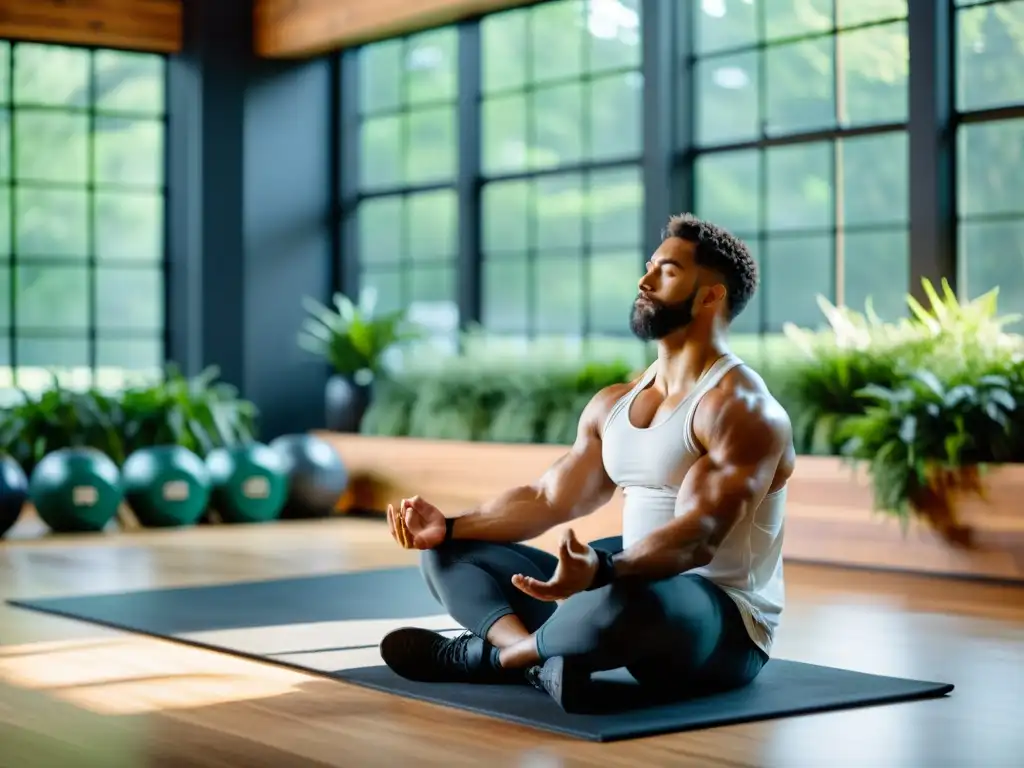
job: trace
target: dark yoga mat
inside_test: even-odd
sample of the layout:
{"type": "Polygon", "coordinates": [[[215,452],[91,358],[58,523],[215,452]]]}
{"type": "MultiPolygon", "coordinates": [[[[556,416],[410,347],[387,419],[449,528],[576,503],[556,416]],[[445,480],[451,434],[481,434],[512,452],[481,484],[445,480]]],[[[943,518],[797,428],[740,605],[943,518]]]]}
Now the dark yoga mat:
{"type": "Polygon", "coordinates": [[[272,655],[254,655],[237,648],[196,642],[180,636],[186,633],[349,620],[385,619],[410,621],[444,613],[424,585],[417,569],[405,568],[194,588],[171,589],[51,599],[9,601],[12,605],[205,647],[300,669],[389,693],[480,713],[491,717],[593,741],[612,741],[797,715],[943,696],[954,689],[950,684],[885,677],[779,659],[770,660],[758,678],[747,688],[685,701],[659,702],[648,699],[628,674],[618,671],[597,675],[593,714],[566,714],[549,697],[529,687],[413,683],[394,675],[385,665],[339,670],[305,665],[295,660],[357,646],[334,634],[323,638],[319,649],[280,649],[272,655]],[[286,662],[275,655],[290,656],[286,662]]]}

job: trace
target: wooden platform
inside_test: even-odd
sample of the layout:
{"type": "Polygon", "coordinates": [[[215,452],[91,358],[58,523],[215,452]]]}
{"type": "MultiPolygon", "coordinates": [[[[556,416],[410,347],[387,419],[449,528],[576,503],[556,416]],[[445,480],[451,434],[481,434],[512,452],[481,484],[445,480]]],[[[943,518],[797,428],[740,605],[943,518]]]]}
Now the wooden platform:
{"type": "MultiPolygon", "coordinates": [[[[954,550],[930,531],[914,525],[904,534],[896,520],[872,512],[872,495],[867,481],[837,459],[800,456],[788,490],[785,553],[788,560],[1024,582],[1024,510],[1019,502],[1024,496],[1024,466],[1014,465],[993,470],[986,481],[990,490],[988,502],[970,500],[963,505],[964,516],[976,529],[977,549],[954,550]]],[[[537,479],[567,448],[548,445],[516,445],[371,437],[324,432],[319,434],[336,448],[352,474],[359,506],[380,510],[404,497],[420,493],[451,515],[474,506],[510,488],[537,479]]],[[[579,535],[590,540],[621,532],[621,494],[617,494],[608,505],[593,515],[572,523],[579,535]]],[[[534,542],[546,548],[558,539],[557,529],[534,542]]]]}
{"type": "MultiPolygon", "coordinates": [[[[193,766],[494,766],[693,766],[703,768],[748,766],[882,768],[937,766],[1010,768],[1024,749],[1024,731],[1018,726],[1024,671],[1024,588],[794,564],[788,565],[789,605],[776,651],[782,657],[876,673],[949,680],[958,687],[948,699],[788,719],[604,745],[585,743],[213,653],[0,606],[0,767],[19,768],[53,765],[105,768],[193,766]]],[[[270,578],[412,563],[416,555],[394,547],[379,520],[340,519],[253,527],[220,527],[0,543],[0,598],[89,593],[270,578]]]]}

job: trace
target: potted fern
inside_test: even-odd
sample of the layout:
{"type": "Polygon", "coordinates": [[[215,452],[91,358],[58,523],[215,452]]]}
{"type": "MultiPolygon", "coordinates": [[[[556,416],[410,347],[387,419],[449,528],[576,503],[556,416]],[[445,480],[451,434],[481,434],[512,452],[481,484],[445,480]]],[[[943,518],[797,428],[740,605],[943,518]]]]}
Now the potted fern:
{"type": "Polygon", "coordinates": [[[376,314],[377,296],[374,290],[363,291],[358,305],[342,293],[334,294],[331,308],[308,296],[303,298],[302,303],[308,314],[299,333],[298,340],[300,347],[324,359],[334,371],[325,388],[326,428],[331,431],[356,432],[370,403],[372,385],[385,373],[384,355],[397,345],[420,336],[418,330],[407,321],[404,310],[376,314]]]}
{"type": "Polygon", "coordinates": [[[819,453],[838,455],[868,470],[875,509],[897,517],[905,527],[914,517],[924,522],[950,544],[970,545],[973,531],[961,518],[958,503],[967,496],[983,494],[982,474],[988,466],[1024,462],[1024,427],[1018,409],[1024,401],[1024,338],[1005,329],[1019,317],[997,314],[997,289],[962,304],[944,280],[940,292],[923,280],[928,307],[908,296],[909,318],[885,324],[869,311],[865,315],[820,301],[829,328],[816,334],[788,326],[787,334],[806,355],[790,379],[790,396],[796,404],[794,419],[800,437],[819,453]]]}
{"type": "Polygon", "coordinates": [[[995,372],[976,377],[965,371],[958,375],[941,378],[929,369],[918,370],[894,386],[870,385],[859,393],[868,403],[865,413],[848,419],[841,432],[850,438],[843,448],[844,455],[869,467],[876,508],[895,514],[905,525],[914,515],[923,519],[949,543],[959,546],[971,544],[973,530],[961,517],[958,502],[966,495],[983,495],[982,474],[988,466],[1024,462],[1024,437],[1019,426],[1014,427],[1015,411],[1024,398],[1019,372],[995,372]]]}

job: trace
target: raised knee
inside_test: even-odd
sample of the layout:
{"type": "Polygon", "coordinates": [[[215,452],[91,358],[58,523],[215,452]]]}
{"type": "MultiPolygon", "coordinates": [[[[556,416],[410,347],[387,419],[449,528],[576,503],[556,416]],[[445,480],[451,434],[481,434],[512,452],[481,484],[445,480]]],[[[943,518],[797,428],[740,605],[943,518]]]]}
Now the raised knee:
{"type": "Polygon", "coordinates": [[[615,583],[606,588],[602,597],[600,610],[595,612],[596,629],[602,642],[613,645],[619,640],[628,637],[631,628],[650,618],[652,597],[649,591],[642,586],[625,583],[615,583]]]}

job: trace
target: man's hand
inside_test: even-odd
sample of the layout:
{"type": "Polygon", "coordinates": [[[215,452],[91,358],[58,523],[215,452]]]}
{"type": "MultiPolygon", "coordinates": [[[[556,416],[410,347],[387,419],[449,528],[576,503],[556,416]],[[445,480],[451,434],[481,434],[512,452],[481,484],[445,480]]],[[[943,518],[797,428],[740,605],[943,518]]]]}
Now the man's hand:
{"type": "Polygon", "coordinates": [[[545,582],[520,574],[513,576],[512,581],[513,585],[530,596],[540,600],[551,601],[562,600],[585,590],[593,583],[599,564],[597,554],[593,548],[580,542],[571,529],[566,529],[562,537],[558,552],[559,562],[551,579],[545,582]]]}
{"type": "Polygon", "coordinates": [[[444,540],[446,532],[446,519],[442,512],[435,506],[416,496],[410,499],[403,499],[397,512],[392,504],[388,506],[387,517],[390,532],[392,536],[403,548],[423,550],[432,549],[440,545],[444,540]]]}

